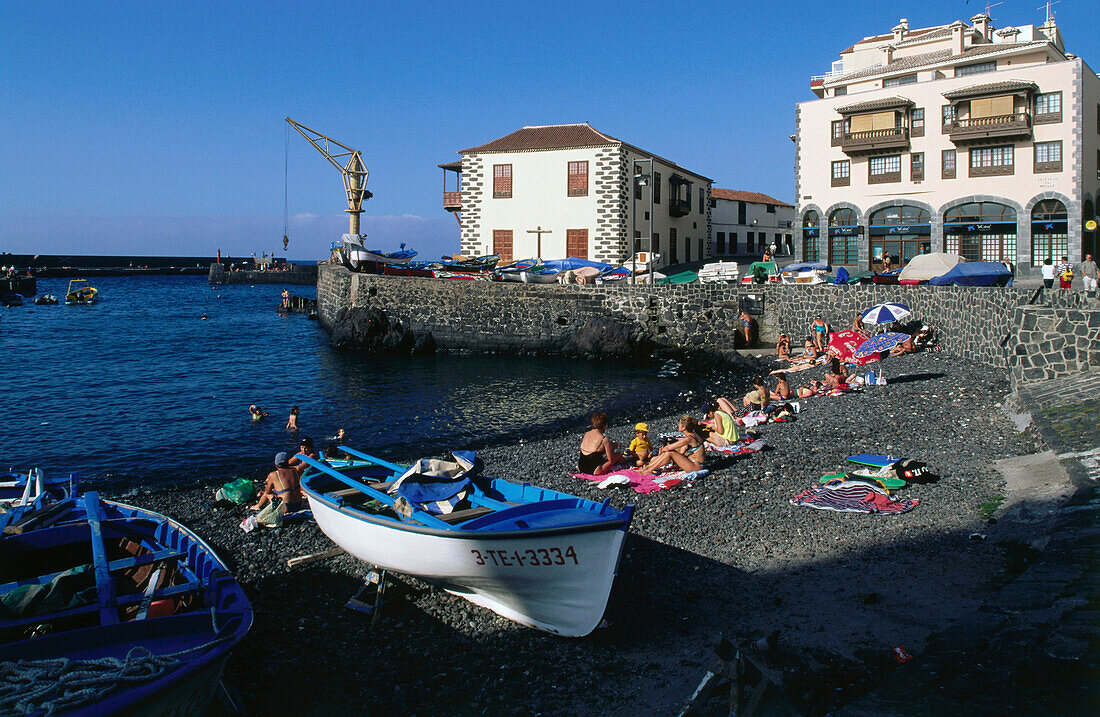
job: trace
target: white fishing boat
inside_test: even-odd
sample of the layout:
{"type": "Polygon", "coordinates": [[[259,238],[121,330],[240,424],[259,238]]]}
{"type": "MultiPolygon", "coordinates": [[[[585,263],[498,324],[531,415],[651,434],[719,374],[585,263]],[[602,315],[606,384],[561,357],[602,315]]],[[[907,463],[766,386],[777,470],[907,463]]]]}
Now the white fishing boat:
{"type": "Polygon", "coordinates": [[[456,462],[421,461],[411,467],[397,465],[342,446],[338,449],[356,457],[357,461],[336,467],[299,455],[312,469],[303,474],[302,486],[320,529],[342,549],[375,567],[424,579],[520,624],[562,636],[576,637],[588,634],[600,623],[613,583],[632,512],[547,489],[478,476],[480,463],[472,453],[455,451],[456,462]]]}
{"type": "Polygon", "coordinates": [[[819,261],[817,262],[803,262],[786,266],[780,273],[780,281],[784,284],[802,284],[811,285],[825,283],[832,268],[827,262],[819,261]]]}
{"type": "Polygon", "coordinates": [[[700,283],[739,283],[741,278],[739,271],[739,264],[735,261],[716,261],[704,265],[698,273],[700,283]]]}
{"type": "Polygon", "coordinates": [[[386,252],[376,249],[367,250],[364,246],[365,235],[344,234],[342,238],[342,260],[347,267],[354,270],[361,268],[366,263],[371,262],[379,264],[406,264],[418,254],[417,250],[405,249],[405,243],[400,244],[400,250],[395,252],[386,252]]]}

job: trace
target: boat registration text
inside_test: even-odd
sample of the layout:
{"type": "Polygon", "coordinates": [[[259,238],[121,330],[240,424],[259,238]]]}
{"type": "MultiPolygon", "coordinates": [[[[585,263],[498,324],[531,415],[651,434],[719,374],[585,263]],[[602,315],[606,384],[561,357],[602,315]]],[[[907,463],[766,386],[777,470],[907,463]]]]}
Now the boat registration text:
{"type": "Polygon", "coordinates": [[[566,565],[571,561],[575,565],[579,564],[576,552],[573,546],[568,546],[563,550],[556,547],[547,548],[529,549],[522,551],[514,550],[510,553],[505,550],[488,550],[470,549],[479,565],[492,564],[496,566],[511,567],[566,565]]]}

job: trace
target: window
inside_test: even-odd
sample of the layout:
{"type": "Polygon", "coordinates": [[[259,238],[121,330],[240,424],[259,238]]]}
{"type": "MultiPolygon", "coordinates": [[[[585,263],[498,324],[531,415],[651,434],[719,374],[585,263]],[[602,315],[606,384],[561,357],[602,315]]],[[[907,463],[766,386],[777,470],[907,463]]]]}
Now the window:
{"type": "Polygon", "coordinates": [[[500,255],[500,262],[507,263],[513,261],[513,230],[493,230],[493,254],[500,255]]]}
{"type": "Polygon", "coordinates": [[[841,264],[854,265],[858,263],[858,238],[849,236],[835,236],[830,233],[829,242],[829,262],[835,264],[841,264]]]}
{"type": "Polygon", "coordinates": [[[882,85],[883,88],[887,88],[913,84],[917,83],[917,74],[912,74],[899,77],[889,78],[883,80],[882,85]]]}
{"type": "Polygon", "coordinates": [[[568,173],[567,196],[572,197],[583,197],[588,195],[588,161],[572,161],[568,163],[568,173]]]}
{"type": "Polygon", "coordinates": [[[911,153],[911,181],[923,181],[924,177],[924,153],[911,153]]]}
{"type": "Polygon", "coordinates": [[[701,187],[698,192],[699,202],[699,214],[706,214],[706,208],[705,189],[701,187]]]}
{"type": "Polygon", "coordinates": [[[642,246],[641,235],[641,231],[635,231],[634,248],[634,253],[640,252],[644,250],[642,246]]]}
{"type": "Polygon", "coordinates": [[[869,221],[870,226],[888,226],[922,224],[930,224],[930,215],[928,211],[919,207],[911,205],[902,205],[882,209],[871,214],[869,221]]]}
{"type": "Polygon", "coordinates": [[[738,224],[743,225],[747,224],[746,217],[746,203],[743,201],[738,201],[738,224]]]}
{"type": "Polygon", "coordinates": [[[1015,114],[1015,102],[1013,96],[1009,95],[993,97],[972,99],[969,103],[969,118],[970,127],[980,123],[974,121],[989,118],[1005,118],[1015,114]]]}
{"type": "Polygon", "coordinates": [[[677,232],[677,228],[669,228],[669,263],[678,263],[677,232]]]}
{"type": "Polygon", "coordinates": [[[831,122],[831,146],[841,146],[842,144],[844,132],[844,120],[836,120],[831,122]]]}
{"type": "Polygon", "coordinates": [[[566,252],[567,256],[583,259],[588,259],[588,229],[566,229],[566,252]]]}
{"type": "Polygon", "coordinates": [[[1033,267],[1039,267],[1047,258],[1057,264],[1061,257],[1068,255],[1068,237],[1059,224],[1068,220],[1068,215],[1064,203],[1054,199],[1046,199],[1036,204],[1032,211],[1032,253],[1031,262],[1033,267]]]}
{"type": "Polygon", "coordinates": [[[956,149],[948,149],[942,151],[941,162],[942,171],[941,175],[943,179],[952,179],[956,178],[956,149]]]}
{"type": "Polygon", "coordinates": [[[751,255],[754,251],[754,232],[746,232],[746,253],[751,255]]]}
{"type": "Polygon", "coordinates": [[[768,204],[767,206],[766,204],[766,212],[771,214],[775,214],[776,213],[776,209],[775,205],[768,204]]]}
{"type": "Polygon", "coordinates": [[[732,255],[737,254],[737,250],[738,236],[736,232],[730,232],[729,235],[729,242],[728,253],[732,255]]]}
{"type": "Polygon", "coordinates": [[[634,200],[642,200],[642,186],[640,180],[640,175],[636,174],[634,177],[634,200]]]}
{"type": "Polygon", "coordinates": [[[1036,142],[1034,146],[1034,173],[1058,172],[1062,171],[1062,140],[1056,141],[1036,142]]]}
{"type": "Polygon", "coordinates": [[[493,165],[493,198],[512,198],[512,164],[493,165]]]}
{"type": "Polygon", "coordinates": [[[818,240],[816,236],[807,236],[803,235],[803,248],[802,257],[803,261],[820,261],[819,257],[818,240]]]}
{"type": "Polygon", "coordinates": [[[661,204],[661,174],[658,172],[653,172],[653,179],[654,181],[652,191],[652,201],[656,204],[661,204]]]}
{"type": "Polygon", "coordinates": [[[847,95],[847,86],[839,86],[834,89],[834,96],[843,96],[847,95]]]}
{"type": "Polygon", "coordinates": [[[984,73],[995,72],[997,68],[996,61],[988,61],[979,63],[961,66],[955,68],[955,77],[961,77],[984,73]]]}
{"type": "Polygon", "coordinates": [[[887,156],[870,157],[868,164],[869,170],[868,183],[873,184],[895,182],[901,182],[901,159],[900,155],[891,155],[887,156]]]}
{"type": "Polygon", "coordinates": [[[832,177],[831,186],[835,187],[842,186],[850,186],[850,160],[832,161],[832,177]]]}
{"type": "Polygon", "coordinates": [[[725,232],[717,232],[716,243],[716,252],[719,256],[725,254],[725,232]]]}
{"type": "Polygon", "coordinates": [[[685,262],[691,262],[691,241],[690,237],[685,237],[684,246],[685,244],[685,262]]]}
{"type": "Polygon", "coordinates": [[[994,147],[976,148],[970,149],[970,166],[969,177],[976,177],[1014,174],[1014,147],[1009,145],[994,147]]]}
{"type": "Polygon", "coordinates": [[[1058,123],[1062,121],[1062,91],[1050,93],[1038,94],[1035,99],[1034,108],[1034,116],[1033,120],[1034,124],[1058,123]]]}
{"type": "Polygon", "coordinates": [[[957,109],[955,105],[949,105],[951,104],[942,106],[942,133],[945,134],[949,133],[950,127],[957,121],[957,109]]]}
{"type": "Polygon", "coordinates": [[[915,108],[910,110],[910,137],[923,137],[925,133],[925,121],[923,108],[915,108]]]}

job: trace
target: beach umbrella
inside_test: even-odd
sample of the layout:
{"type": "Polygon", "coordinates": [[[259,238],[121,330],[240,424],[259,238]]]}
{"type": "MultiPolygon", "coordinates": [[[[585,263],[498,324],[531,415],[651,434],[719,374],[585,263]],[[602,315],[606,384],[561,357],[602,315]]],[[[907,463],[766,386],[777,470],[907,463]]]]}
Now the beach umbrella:
{"type": "Polygon", "coordinates": [[[872,307],[864,311],[862,315],[862,321],[866,324],[881,325],[899,321],[910,316],[911,312],[907,305],[896,303],[883,303],[872,307]]]}
{"type": "Polygon", "coordinates": [[[890,350],[899,344],[909,339],[909,335],[897,332],[890,332],[877,335],[864,341],[853,353],[853,356],[857,358],[864,358],[876,353],[890,350]]]}

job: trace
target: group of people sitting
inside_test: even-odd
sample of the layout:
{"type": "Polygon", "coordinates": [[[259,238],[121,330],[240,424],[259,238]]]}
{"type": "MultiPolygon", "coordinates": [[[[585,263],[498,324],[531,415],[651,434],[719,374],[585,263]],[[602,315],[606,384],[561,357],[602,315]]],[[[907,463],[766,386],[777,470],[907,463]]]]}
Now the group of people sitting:
{"type": "Polygon", "coordinates": [[[264,486],[259,493],[258,501],[249,508],[254,511],[259,511],[277,498],[282,501],[281,510],[284,515],[306,509],[308,505],[301,491],[301,478],[309,465],[297,456],[302,455],[318,461],[341,458],[341,454],[337,446],[346,435],[344,429],[340,429],[333,442],[325,447],[323,459],[316,449],[312,438],[305,436],[300,439],[298,452],[292,456],[286,452],[279,452],[274,459],[274,468],[266,477],[264,486]]]}
{"type": "MultiPolygon", "coordinates": [[[[577,466],[580,472],[592,475],[605,475],[617,466],[632,465],[642,474],[651,475],[661,469],[670,466],[689,472],[699,470],[704,465],[706,458],[706,440],[700,432],[700,423],[693,417],[684,413],[680,418],[677,428],[683,436],[654,451],[648,436],[648,424],[639,422],[635,427],[635,437],[626,450],[620,452],[618,444],[606,435],[609,419],[606,413],[597,410],[590,418],[591,428],[582,438],[577,466]]],[[[736,431],[730,418],[727,435],[732,428],[735,441],[736,431]]],[[[709,438],[715,437],[715,433],[711,430],[709,438]]]]}

